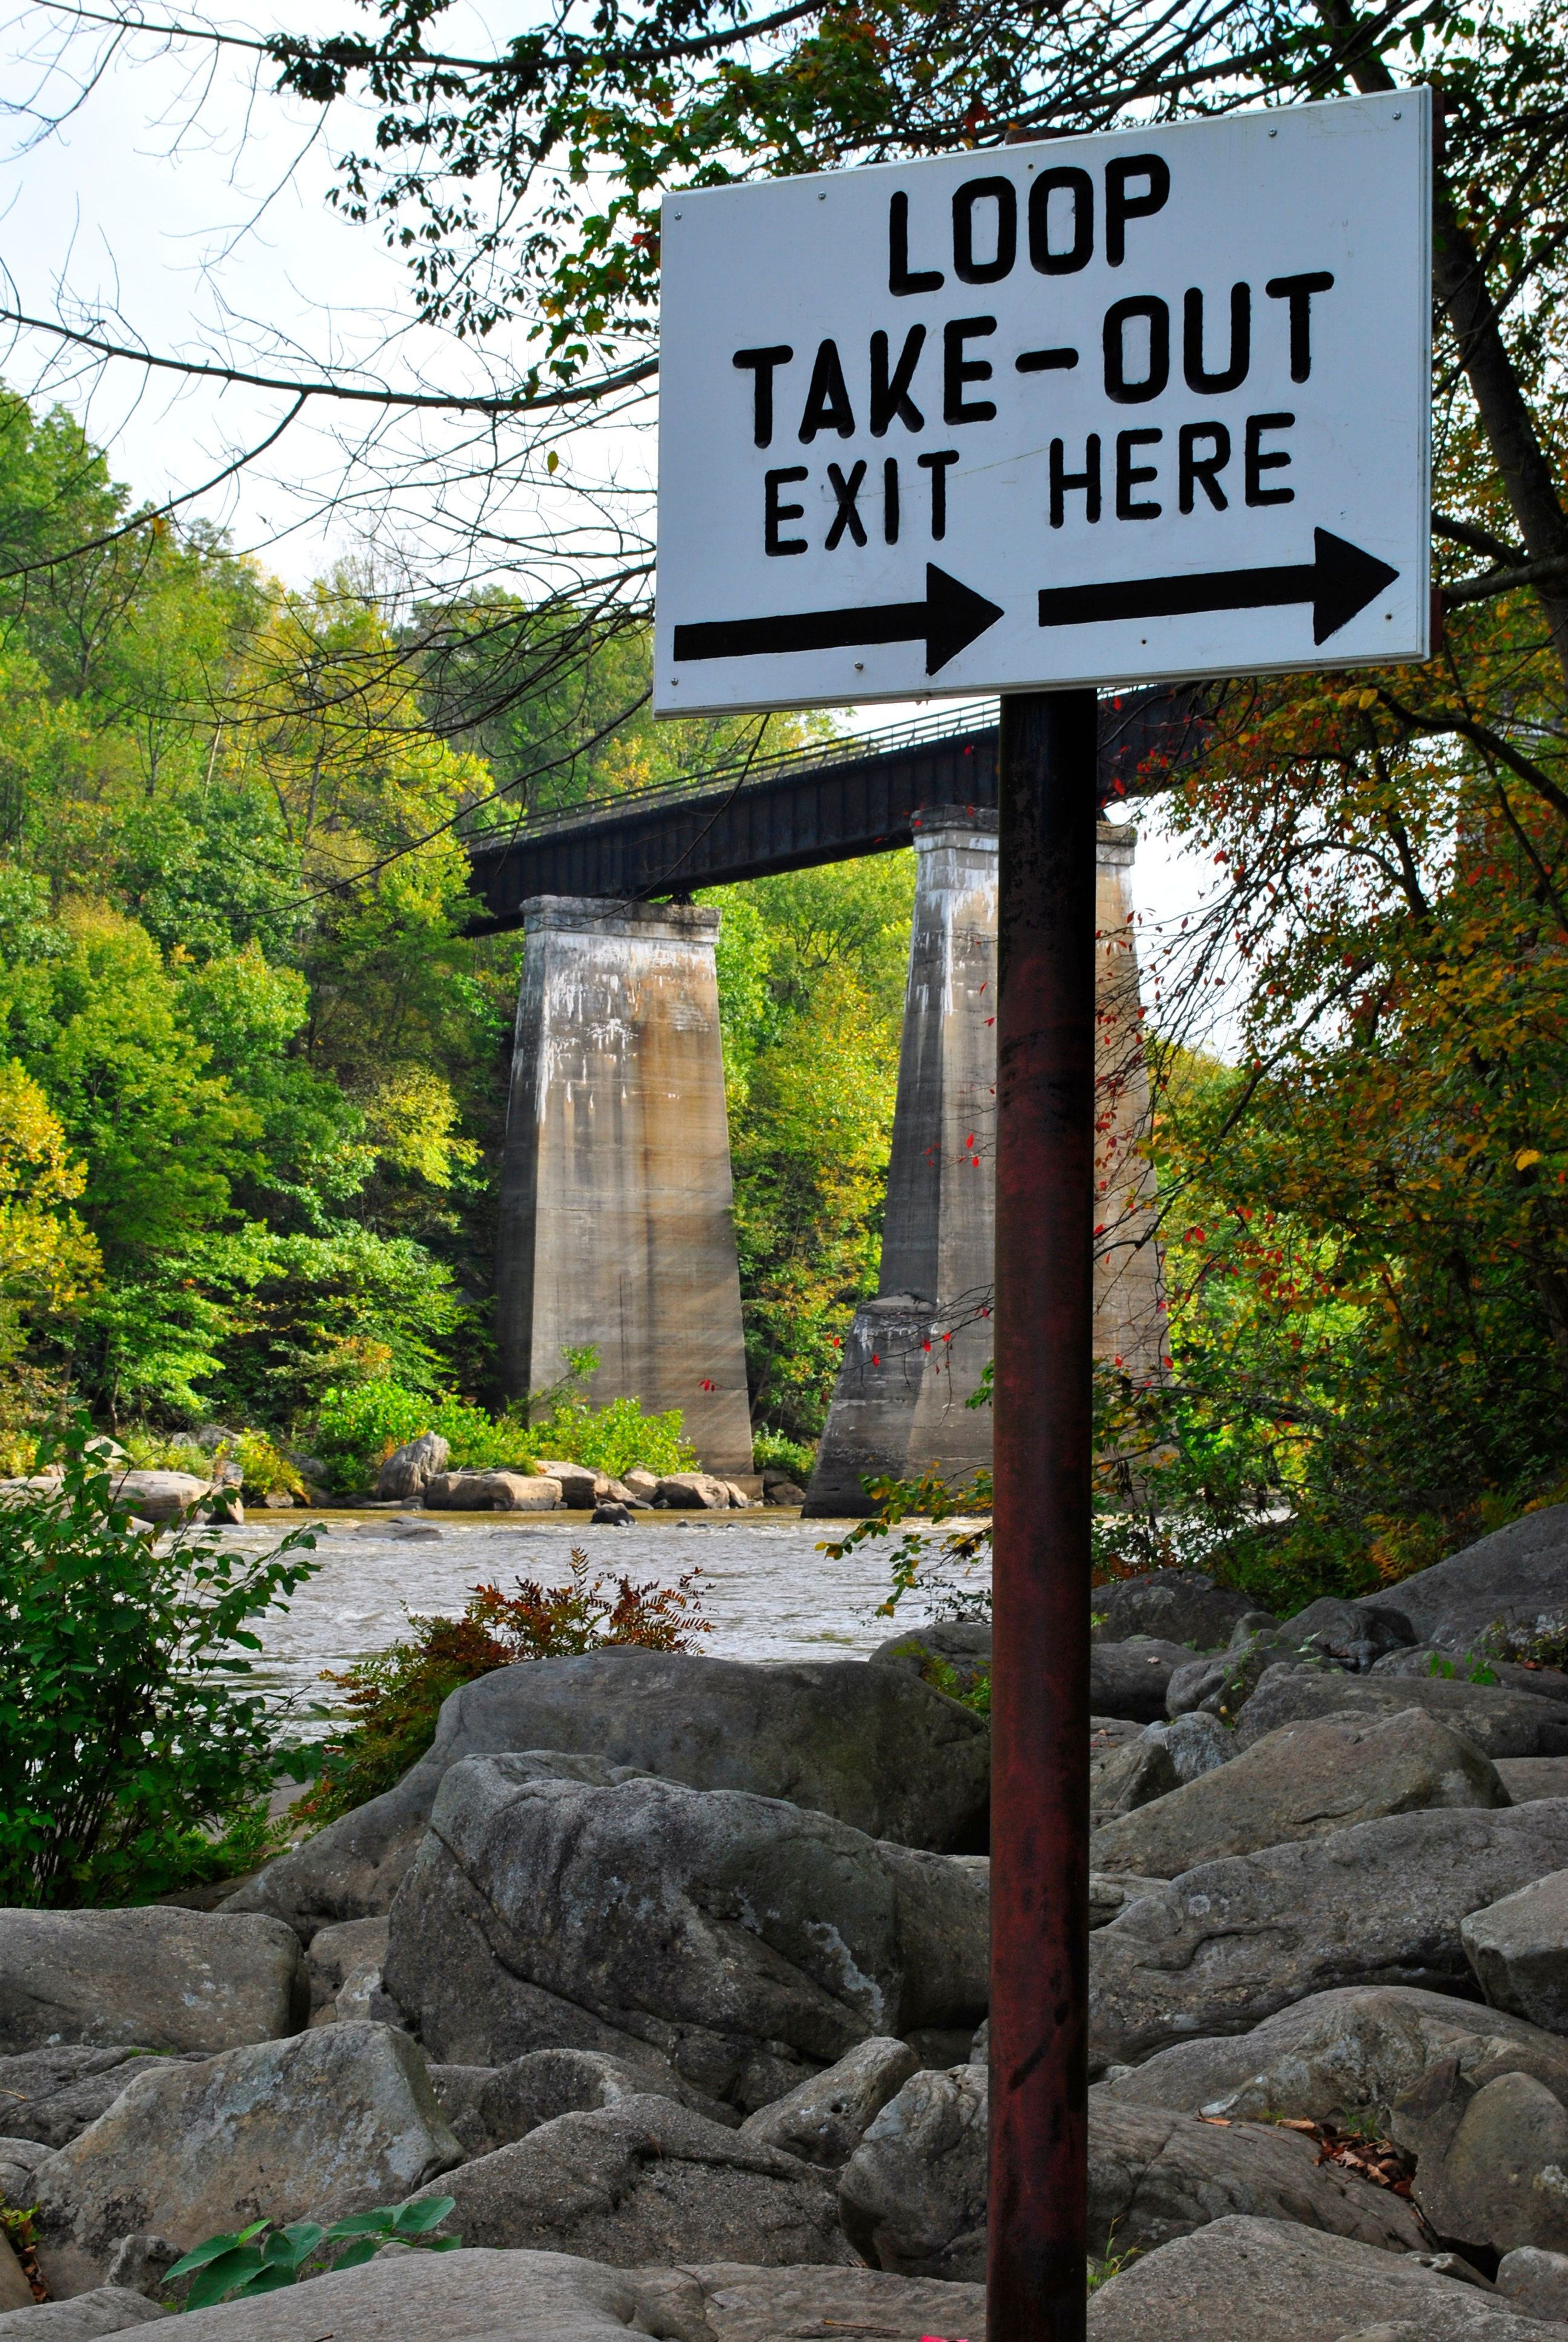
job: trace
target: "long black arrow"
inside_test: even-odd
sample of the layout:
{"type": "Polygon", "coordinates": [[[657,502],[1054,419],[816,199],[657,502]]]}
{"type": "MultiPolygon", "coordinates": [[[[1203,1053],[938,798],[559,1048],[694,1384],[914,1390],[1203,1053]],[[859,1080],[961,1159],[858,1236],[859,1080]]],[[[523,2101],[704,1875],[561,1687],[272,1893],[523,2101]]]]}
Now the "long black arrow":
{"type": "Polygon", "coordinates": [[[1044,589],[1039,593],[1039,624],[1044,627],[1303,603],[1312,603],[1313,640],[1320,645],[1343,628],[1401,573],[1329,531],[1314,529],[1314,559],[1310,563],[1044,589]]]}
{"type": "Polygon", "coordinates": [[[925,673],[934,676],[1004,615],[1003,610],[933,564],[927,564],[924,600],[744,619],[679,625],[674,630],[674,662],[771,655],[856,646],[879,643],[924,640],[926,646],[925,673]]]}

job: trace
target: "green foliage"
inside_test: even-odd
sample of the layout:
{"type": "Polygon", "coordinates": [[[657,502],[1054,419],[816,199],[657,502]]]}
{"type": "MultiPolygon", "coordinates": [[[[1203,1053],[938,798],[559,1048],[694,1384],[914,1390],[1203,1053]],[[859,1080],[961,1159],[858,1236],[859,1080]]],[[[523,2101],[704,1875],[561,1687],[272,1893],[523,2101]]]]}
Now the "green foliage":
{"type": "Polygon", "coordinates": [[[695,1638],[713,1631],[701,1611],[700,1571],[686,1572],[673,1587],[618,1576],[611,1592],[602,1576],[590,1578],[586,1554],[574,1547],[570,1584],[548,1587],[535,1580],[517,1580],[515,1594],[505,1596],[494,1585],[476,1586],[460,1619],[409,1616],[414,1636],[325,1678],[345,1692],[351,1721],[314,1751],[318,1782],[293,1808],[291,1820],[320,1827],[393,1787],[432,1743],[442,1702],[464,1682],[521,1661],[573,1655],[614,1644],[686,1652],[698,1647],[695,1638]]]}
{"type": "Polygon", "coordinates": [[[595,1409],[567,1387],[556,1390],[542,1417],[527,1423],[519,1415],[494,1416],[450,1394],[431,1399],[393,1380],[374,1380],[347,1390],[329,1393],[315,1421],[315,1447],[345,1488],[372,1485],[380,1465],[394,1449],[430,1430],[447,1439],[453,1466],[535,1470],[539,1457],[579,1463],[616,1477],[640,1465],[661,1475],[694,1468],[697,1458],[684,1436],[679,1410],[651,1414],[631,1398],[614,1400],[595,1409]]]}
{"type": "Polygon", "coordinates": [[[639,1466],[662,1476],[698,1468],[698,1457],[685,1438],[679,1409],[652,1413],[630,1397],[612,1400],[596,1408],[577,1397],[568,1397],[530,1426],[529,1436],[540,1457],[576,1463],[618,1478],[639,1466]]]}
{"type": "Polygon", "coordinates": [[[706,897],[723,906],[719,975],[744,1310],[753,1414],[804,1446],[820,1435],[856,1302],[875,1290],[913,902],[914,856],[901,853],[766,879],[706,897]]]}
{"type": "Polygon", "coordinates": [[[201,1873],[225,1826],[252,1847],[258,1842],[257,1811],[280,1769],[273,1717],[263,1696],[247,1689],[258,1621],[315,1571],[310,1531],[298,1531],[261,1558],[225,1548],[215,1533],[182,1527],[167,1542],[133,1528],[127,1506],[111,1499],[108,1467],[87,1448],[91,1422],[78,1415],[58,1442],[63,1468],[57,1488],[11,1492],[0,1508],[0,1771],[7,1787],[0,1821],[0,1901],[25,1907],[150,1898],[201,1873]]]}
{"type": "Polygon", "coordinates": [[[372,1486],[381,1463],[397,1447],[431,1431],[448,1440],[453,1466],[501,1466],[533,1469],[534,1435],[517,1419],[504,1416],[497,1422],[484,1409],[449,1394],[434,1398],[394,1380],[377,1378],[344,1390],[327,1390],[315,1426],[314,1448],[333,1470],[335,1484],[355,1490],[372,1486]]]}
{"type": "Polygon", "coordinates": [[[815,1446],[792,1438],[783,1432],[764,1427],[754,1432],[753,1446],[754,1469],[760,1473],[774,1469],[784,1471],[799,1486],[805,1486],[814,1467],[815,1446]]]}
{"type": "Polygon", "coordinates": [[[461,2237],[434,2237],[429,2233],[455,2209],[454,2197],[424,2197],[346,2217],[327,2226],[303,2220],[278,2228],[264,2218],[239,2231],[208,2237],[177,2260],[167,2273],[170,2281],[193,2277],[184,2307],[187,2310],[200,2309],[223,2301],[250,2298],[317,2274],[356,2267],[373,2258],[385,2240],[441,2252],[459,2249],[461,2237]],[[341,2242],[346,2248],[333,2256],[326,2248],[341,2242]]]}

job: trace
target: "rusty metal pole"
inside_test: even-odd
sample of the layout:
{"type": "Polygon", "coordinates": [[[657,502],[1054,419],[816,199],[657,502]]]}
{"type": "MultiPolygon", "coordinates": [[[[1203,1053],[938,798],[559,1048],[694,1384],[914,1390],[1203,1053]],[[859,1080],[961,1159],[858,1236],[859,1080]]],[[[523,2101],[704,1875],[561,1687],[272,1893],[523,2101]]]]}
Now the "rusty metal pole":
{"type": "Polygon", "coordinates": [[[1085,2328],[1092,1264],[1094,1158],[1096,697],[1092,688],[1004,696],[1001,703],[999,966],[995,1294],[990,2199],[988,2328],[992,2342],[1082,2342],[1085,2328]]]}

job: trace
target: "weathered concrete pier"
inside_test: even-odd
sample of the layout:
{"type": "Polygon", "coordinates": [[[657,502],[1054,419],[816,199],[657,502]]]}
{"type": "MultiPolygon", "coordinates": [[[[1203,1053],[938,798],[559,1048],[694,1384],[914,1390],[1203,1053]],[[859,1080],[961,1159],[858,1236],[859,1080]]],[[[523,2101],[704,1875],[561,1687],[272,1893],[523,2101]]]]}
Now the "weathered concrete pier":
{"type": "Polygon", "coordinates": [[[703,1465],[720,1474],[751,1473],[752,1458],[714,958],[719,914],[711,908],[639,905],[592,897],[542,896],[520,906],[527,941],[519,997],[500,1191],[497,1317],[504,1386],[516,1398],[558,1381],[565,1347],[593,1344],[600,1359],[588,1390],[594,1400],[635,1394],[651,1411],[678,1406],[703,1465]]]}
{"type": "MultiPolygon", "coordinates": [[[[912,1477],[934,1463],[953,1480],[991,1463],[990,1409],[967,1406],[990,1356],[994,1238],[994,1137],[995,1066],[996,817],[974,807],[925,807],[916,838],[918,876],[878,1295],[856,1311],[807,1496],[806,1513],[824,1516],[864,1511],[864,1480],[880,1475],[912,1477]]],[[[1153,1171],[1146,1156],[1149,1101],[1130,883],[1136,831],[1102,822],[1098,829],[1098,931],[1095,1354],[1143,1379],[1161,1372],[1164,1331],[1153,1171]]]]}

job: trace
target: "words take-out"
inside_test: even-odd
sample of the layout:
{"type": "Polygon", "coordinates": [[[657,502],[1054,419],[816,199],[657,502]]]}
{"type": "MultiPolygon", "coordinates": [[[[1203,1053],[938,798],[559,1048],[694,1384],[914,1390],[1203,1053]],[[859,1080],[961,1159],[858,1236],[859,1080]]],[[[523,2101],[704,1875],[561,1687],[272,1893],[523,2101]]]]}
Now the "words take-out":
{"type": "Polygon", "coordinates": [[[664,206],[655,707],[668,714],[1422,659],[1429,651],[1430,100],[1418,90],[680,195],[664,206]]]}

